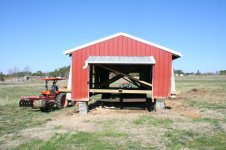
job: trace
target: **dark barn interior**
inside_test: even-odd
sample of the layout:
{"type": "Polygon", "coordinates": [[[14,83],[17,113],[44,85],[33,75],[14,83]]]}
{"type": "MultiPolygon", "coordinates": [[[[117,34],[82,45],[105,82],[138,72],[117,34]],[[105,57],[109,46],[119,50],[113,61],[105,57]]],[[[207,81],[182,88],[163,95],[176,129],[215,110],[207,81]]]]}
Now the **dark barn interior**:
{"type": "Polygon", "coordinates": [[[90,97],[97,94],[101,94],[100,102],[120,102],[121,103],[120,107],[122,108],[122,103],[136,103],[147,102],[147,99],[152,99],[152,82],[153,64],[118,64],[119,62],[117,64],[111,63],[89,63],[89,89],[90,97]]]}

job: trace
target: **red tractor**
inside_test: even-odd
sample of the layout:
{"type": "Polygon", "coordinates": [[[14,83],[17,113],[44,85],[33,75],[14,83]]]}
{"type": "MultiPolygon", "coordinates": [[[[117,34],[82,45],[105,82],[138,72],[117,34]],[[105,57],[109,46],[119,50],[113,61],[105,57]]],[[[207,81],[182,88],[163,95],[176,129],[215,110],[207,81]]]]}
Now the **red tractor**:
{"type": "Polygon", "coordinates": [[[59,109],[61,109],[68,106],[68,101],[66,98],[66,93],[70,92],[66,87],[59,89],[56,84],[58,80],[64,80],[66,79],[58,78],[42,78],[40,79],[45,81],[45,88],[46,90],[42,92],[40,96],[21,96],[19,103],[19,106],[22,107],[32,107],[30,108],[35,109],[39,108],[41,111],[48,112],[56,108],[59,109]],[[50,89],[48,87],[48,82],[50,81],[54,82],[53,83],[50,89]]]}

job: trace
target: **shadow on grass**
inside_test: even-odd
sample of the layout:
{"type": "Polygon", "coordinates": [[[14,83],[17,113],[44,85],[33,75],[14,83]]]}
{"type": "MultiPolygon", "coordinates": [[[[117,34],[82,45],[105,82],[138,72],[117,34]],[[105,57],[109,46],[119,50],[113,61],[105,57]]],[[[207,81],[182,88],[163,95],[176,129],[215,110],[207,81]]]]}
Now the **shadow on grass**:
{"type": "Polygon", "coordinates": [[[152,100],[148,100],[145,102],[122,102],[124,103],[116,102],[105,102],[98,100],[97,100],[93,103],[89,104],[89,110],[92,110],[98,107],[114,109],[118,109],[133,110],[141,110],[156,111],[155,108],[155,103],[153,102],[150,101],[152,100]]]}

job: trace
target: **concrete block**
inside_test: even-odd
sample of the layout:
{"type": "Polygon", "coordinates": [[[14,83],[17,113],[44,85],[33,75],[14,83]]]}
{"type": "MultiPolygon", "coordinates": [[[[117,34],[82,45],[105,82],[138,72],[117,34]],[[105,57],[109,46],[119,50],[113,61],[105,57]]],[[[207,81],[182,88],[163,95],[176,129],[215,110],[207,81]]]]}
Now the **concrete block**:
{"type": "Polygon", "coordinates": [[[79,113],[83,115],[86,114],[88,114],[88,102],[79,102],[79,113]]]}
{"type": "Polygon", "coordinates": [[[156,109],[165,109],[165,104],[164,103],[165,99],[156,99],[156,109]]]}

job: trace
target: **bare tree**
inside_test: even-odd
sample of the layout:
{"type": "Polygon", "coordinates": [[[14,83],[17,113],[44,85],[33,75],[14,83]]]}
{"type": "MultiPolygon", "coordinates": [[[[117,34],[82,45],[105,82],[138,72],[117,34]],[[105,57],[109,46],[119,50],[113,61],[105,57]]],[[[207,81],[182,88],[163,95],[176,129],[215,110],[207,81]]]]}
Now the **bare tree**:
{"type": "Polygon", "coordinates": [[[8,70],[8,75],[9,75],[13,74],[13,70],[11,69],[8,70]]]}
{"type": "Polygon", "coordinates": [[[13,74],[17,74],[19,71],[19,69],[15,66],[13,69],[13,74]]]}
{"type": "Polygon", "coordinates": [[[23,70],[27,76],[31,71],[31,70],[29,66],[25,66],[25,68],[23,70]]]}

